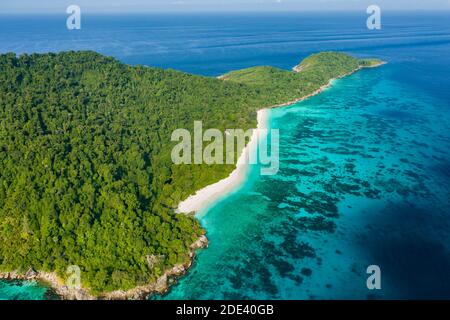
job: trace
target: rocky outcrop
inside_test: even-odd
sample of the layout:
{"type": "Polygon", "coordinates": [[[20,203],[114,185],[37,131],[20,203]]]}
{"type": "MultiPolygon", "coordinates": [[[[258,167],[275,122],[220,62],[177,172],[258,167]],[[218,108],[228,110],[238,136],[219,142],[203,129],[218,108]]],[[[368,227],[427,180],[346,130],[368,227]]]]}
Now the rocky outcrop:
{"type": "Polygon", "coordinates": [[[127,291],[119,290],[95,296],[89,293],[89,290],[82,288],[71,288],[64,283],[55,273],[42,272],[36,271],[31,267],[26,273],[20,273],[16,271],[0,273],[0,279],[13,280],[26,280],[30,281],[35,280],[47,284],[64,300],[123,300],[134,299],[139,300],[146,299],[151,293],[163,293],[167,291],[169,287],[171,278],[183,276],[192,264],[197,249],[206,248],[208,245],[208,240],[205,236],[201,236],[198,240],[191,245],[189,255],[189,261],[184,264],[179,264],[168,270],[154,282],[147,285],[140,286],[127,291]]]}
{"type": "Polygon", "coordinates": [[[32,268],[31,268],[25,273],[25,277],[29,279],[33,279],[37,277],[38,276],[38,272],[37,272],[32,268]]]}
{"type": "Polygon", "coordinates": [[[298,73],[304,70],[307,66],[305,66],[300,64],[294,67],[293,68],[292,70],[297,73],[298,73]]]}
{"type": "Polygon", "coordinates": [[[99,297],[100,299],[113,300],[141,300],[147,298],[149,294],[155,293],[159,293],[161,294],[165,292],[169,289],[171,279],[180,277],[185,274],[192,264],[197,249],[206,248],[208,245],[208,240],[205,236],[201,236],[198,240],[191,245],[190,257],[189,262],[184,264],[180,264],[175,266],[171,269],[167,271],[153,283],[146,285],[137,287],[128,291],[119,290],[108,293],[103,295],[99,297]]]}
{"type": "Polygon", "coordinates": [[[36,271],[31,268],[24,274],[16,271],[0,273],[0,279],[11,280],[15,280],[38,281],[47,285],[53,289],[57,295],[66,300],[93,300],[97,297],[92,296],[86,289],[82,288],[70,288],[54,273],[42,272],[36,271]]]}

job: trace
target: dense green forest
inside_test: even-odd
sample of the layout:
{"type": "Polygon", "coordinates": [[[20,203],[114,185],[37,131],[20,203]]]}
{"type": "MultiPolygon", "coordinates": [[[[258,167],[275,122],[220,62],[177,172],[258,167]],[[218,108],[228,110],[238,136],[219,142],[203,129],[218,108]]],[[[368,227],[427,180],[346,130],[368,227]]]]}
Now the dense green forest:
{"type": "Polygon", "coordinates": [[[69,264],[81,267],[83,284],[95,293],[130,288],[153,281],[167,269],[188,259],[189,246],[204,232],[193,216],[174,214],[178,203],[197,190],[225,177],[233,170],[233,166],[213,165],[172,165],[170,154],[174,144],[170,140],[172,130],[179,128],[192,129],[194,120],[202,120],[204,128],[251,128],[256,126],[256,110],[288,101],[312,92],[332,78],[356,69],[360,64],[359,60],[340,53],[323,53],[312,56],[303,61],[299,73],[268,67],[258,67],[230,73],[219,79],[197,76],[175,71],[138,66],[132,67],[93,52],[66,52],[58,54],[0,55],[0,271],[18,270],[24,272],[31,267],[37,270],[54,271],[63,277],[69,264]],[[149,265],[147,258],[152,255],[162,256],[158,264],[149,265]]]}

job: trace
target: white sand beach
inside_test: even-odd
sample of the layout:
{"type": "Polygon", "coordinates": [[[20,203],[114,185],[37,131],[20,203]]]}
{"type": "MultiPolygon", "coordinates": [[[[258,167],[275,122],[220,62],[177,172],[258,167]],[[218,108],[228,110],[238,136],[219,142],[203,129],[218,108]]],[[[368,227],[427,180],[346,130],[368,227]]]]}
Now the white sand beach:
{"type": "MultiPolygon", "coordinates": [[[[234,190],[244,182],[249,165],[246,160],[251,152],[255,152],[255,150],[258,146],[258,142],[256,137],[258,134],[258,130],[255,130],[250,141],[244,149],[237,163],[236,169],[231,173],[229,177],[222,180],[214,184],[208,186],[200,190],[195,194],[180,203],[176,211],[178,213],[188,213],[197,212],[207,207],[228,193],[234,190]]],[[[308,95],[302,97],[282,104],[277,105],[258,111],[258,129],[268,129],[268,121],[269,109],[288,106],[307,99],[318,94],[331,87],[335,81],[350,75],[364,68],[371,68],[381,66],[387,62],[379,62],[381,63],[371,66],[361,66],[350,72],[335,78],[331,79],[327,83],[308,95]]],[[[297,66],[293,68],[295,72],[301,72],[303,67],[297,66]]]]}
{"type": "MultiPolygon", "coordinates": [[[[249,142],[242,152],[238,160],[236,168],[228,177],[214,184],[208,186],[200,190],[194,195],[192,195],[188,198],[180,203],[176,212],[179,213],[186,213],[197,212],[207,207],[228,193],[234,190],[244,182],[249,166],[248,161],[248,157],[252,152],[256,152],[258,141],[258,130],[254,130],[251,138],[249,142]]],[[[257,116],[257,129],[268,129],[268,119],[269,109],[263,109],[258,111],[257,116]]]]}

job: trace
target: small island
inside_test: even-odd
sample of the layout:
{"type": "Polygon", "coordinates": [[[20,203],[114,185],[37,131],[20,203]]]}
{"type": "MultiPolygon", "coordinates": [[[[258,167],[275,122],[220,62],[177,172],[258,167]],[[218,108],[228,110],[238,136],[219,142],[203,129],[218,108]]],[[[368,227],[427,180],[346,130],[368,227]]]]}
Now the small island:
{"type": "Polygon", "coordinates": [[[202,120],[204,126],[224,131],[229,128],[251,129],[257,127],[257,112],[263,109],[291,104],[318,93],[330,84],[332,79],[340,78],[366,67],[375,67],[384,63],[376,59],[358,59],[343,53],[325,52],[309,56],[291,71],[265,66],[230,72],[217,79],[150,67],[125,65],[114,59],[92,52],[65,52],[16,56],[12,53],[0,55],[0,100],[2,116],[0,164],[0,279],[35,279],[48,283],[63,299],[144,299],[148,294],[167,291],[169,278],[183,275],[192,263],[196,250],[207,246],[205,232],[190,210],[184,214],[175,213],[182,202],[206,187],[226,179],[236,169],[234,165],[174,165],[169,157],[173,144],[170,140],[171,132],[178,128],[192,129],[194,121],[202,120]],[[72,265],[80,269],[81,288],[71,289],[66,285],[67,271],[72,265]]]}

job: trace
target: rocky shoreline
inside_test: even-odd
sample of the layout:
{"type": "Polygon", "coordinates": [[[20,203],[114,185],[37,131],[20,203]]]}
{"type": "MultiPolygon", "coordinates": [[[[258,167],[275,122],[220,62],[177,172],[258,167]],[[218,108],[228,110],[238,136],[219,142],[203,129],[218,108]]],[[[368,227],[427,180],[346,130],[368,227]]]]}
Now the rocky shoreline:
{"type": "Polygon", "coordinates": [[[151,294],[155,293],[164,294],[169,288],[169,282],[171,278],[179,277],[185,274],[192,264],[195,257],[196,250],[208,247],[208,240],[206,236],[202,236],[190,246],[189,262],[177,265],[167,271],[159,278],[155,282],[140,286],[127,291],[119,290],[102,294],[98,296],[92,295],[87,289],[83,288],[72,289],[67,286],[62,279],[52,272],[46,272],[36,271],[31,268],[25,273],[20,273],[15,271],[9,272],[0,272],[0,279],[9,280],[37,281],[47,285],[63,300],[127,300],[131,299],[138,300],[144,300],[151,294]]]}
{"type": "MultiPolygon", "coordinates": [[[[330,79],[327,84],[326,84],[322,86],[318,89],[311,93],[307,95],[297,99],[281,104],[275,105],[268,108],[276,108],[288,106],[305,100],[314,96],[322,92],[326,89],[332,86],[333,81],[346,77],[355,73],[363,69],[369,68],[373,68],[378,67],[382,65],[387,64],[387,62],[381,61],[377,64],[365,66],[360,66],[349,72],[343,75],[330,79]]],[[[300,65],[296,65],[292,70],[297,73],[301,72],[304,68],[304,67],[300,65]]]]}

